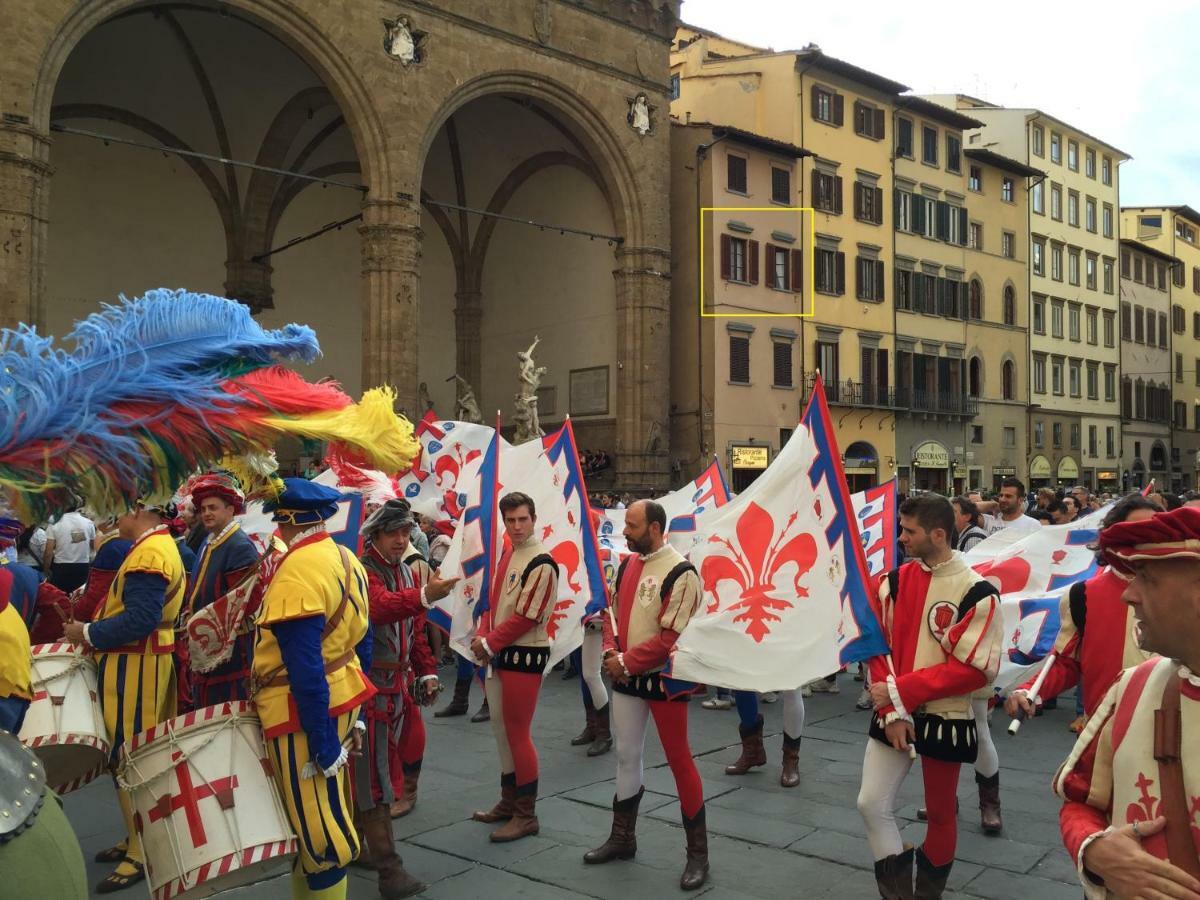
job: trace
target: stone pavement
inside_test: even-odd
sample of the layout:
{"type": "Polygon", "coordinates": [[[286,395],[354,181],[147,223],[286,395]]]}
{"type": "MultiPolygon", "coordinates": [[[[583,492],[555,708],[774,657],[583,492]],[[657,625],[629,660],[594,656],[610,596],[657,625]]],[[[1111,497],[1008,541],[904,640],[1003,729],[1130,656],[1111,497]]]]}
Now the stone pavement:
{"type": "MultiPolygon", "coordinates": [[[[429,884],[425,898],[603,898],[614,900],[681,895],[676,885],[684,860],[684,841],[672,779],[656,737],[648,737],[645,797],[638,829],[637,860],[585,868],[580,855],[608,836],[615,754],[590,759],[567,743],[583,724],[577,679],[564,682],[556,672],[545,682],[534,730],[542,767],[538,807],[541,835],[504,846],[488,842],[489,826],[468,821],[471,810],[492,805],[498,793],[495,749],[490,727],[460,718],[435,720],[427,713],[429,737],[418,805],[412,814],[393,823],[407,868],[429,884]]],[[[841,695],[816,694],[807,701],[807,725],[801,752],[801,785],[791,790],[779,787],[780,705],[764,705],[769,765],[744,777],[729,777],[722,769],[737,756],[737,711],[709,711],[692,701],[691,739],[706,790],[712,874],[702,894],[710,898],[877,898],[862,822],[855,807],[868,714],[853,708],[860,684],[843,674],[841,695]]],[[[1008,720],[997,714],[992,728],[1000,753],[1005,832],[996,838],[980,832],[973,772],[964,770],[959,792],[962,807],[957,857],[947,897],[991,899],[1074,900],[1082,895],[1057,831],[1058,804],[1048,788],[1051,776],[1073,744],[1066,727],[1073,704],[1065,697],[1060,708],[1027,725],[1016,739],[1003,732],[1008,720]]],[[[102,781],[65,797],[66,807],[82,843],[92,885],[109,869],[89,860],[121,835],[121,821],[110,782],[102,781]]],[[[922,791],[917,766],[899,794],[904,839],[919,844],[925,826],[914,819],[922,791]]],[[[222,896],[283,900],[290,896],[287,878],[278,878],[222,896]]],[[[378,897],[372,875],[354,869],[348,896],[355,900],[378,897]]],[[[119,896],[144,898],[147,888],[140,884],[119,896]]],[[[482,693],[476,688],[471,699],[473,710],[482,693]]]]}

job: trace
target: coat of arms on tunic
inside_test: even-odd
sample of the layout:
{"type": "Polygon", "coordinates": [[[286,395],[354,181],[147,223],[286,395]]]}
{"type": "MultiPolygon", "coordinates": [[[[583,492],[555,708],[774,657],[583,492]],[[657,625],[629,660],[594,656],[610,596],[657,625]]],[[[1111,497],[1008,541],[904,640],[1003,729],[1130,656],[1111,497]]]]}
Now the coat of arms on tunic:
{"type": "Polygon", "coordinates": [[[399,16],[393,20],[383,19],[385,29],[384,44],[385,53],[398,60],[405,66],[422,62],[426,34],[413,29],[407,17],[399,16]]]}

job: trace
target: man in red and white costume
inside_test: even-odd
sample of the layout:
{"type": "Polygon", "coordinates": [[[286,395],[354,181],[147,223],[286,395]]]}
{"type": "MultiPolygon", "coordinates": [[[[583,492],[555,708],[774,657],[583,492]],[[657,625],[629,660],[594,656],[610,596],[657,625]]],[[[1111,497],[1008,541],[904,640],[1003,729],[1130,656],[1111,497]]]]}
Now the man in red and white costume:
{"type": "Polygon", "coordinates": [[[912,764],[910,744],[921,756],[928,824],[925,841],[916,852],[916,897],[940,899],[945,889],[956,850],[956,792],[961,764],[975,762],[979,742],[970,694],[994,680],[1000,664],[1002,635],[998,592],[951,549],[955,521],[953,506],[943,497],[927,494],[907,499],[900,507],[900,540],[911,560],[881,578],[877,590],[880,620],[893,653],[869,660],[874,715],[870,726],[857,805],[865,823],[881,897],[890,900],[913,897],[913,848],[904,846],[894,817],[897,793],[912,764]]]}
{"type": "Polygon", "coordinates": [[[679,886],[692,891],[704,885],[709,869],[703,786],[688,743],[688,690],[673,691],[674,684],[661,674],[678,637],[698,607],[702,589],[695,569],[675,548],[665,542],[666,512],[660,504],[643,499],[627,507],[624,537],[635,555],[624,558],[618,571],[614,600],[604,621],[604,667],[613,681],[612,718],[616,735],[617,767],[612,829],[607,842],[584,855],[585,863],[596,864],[633,857],[637,850],[635,831],[638,808],[644,792],[643,769],[645,733],[652,716],[676,784],[687,843],[686,863],[679,886]]]}
{"type": "MultiPolygon", "coordinates": [[[[1134,611],[1122,598],[1131,577],[1120,569],[1106,565],[1090,579],[1072,586],[1060,603],[1060,629],[1055,644],[1055,658],[1039,692],[1039,701],[1056,697],[1082,681],[1085,716],[1090,717],[1122,670],[1145,661],[1148,655],[1137,644],[1134,611]]],[[[1131,494],[1115,504],[1102,522],[1101,533],[1120,522],[1139,522],[1152,518],[1160,508],[1141,494],[1131,494]]],[[[1035,711],[1028,697],[1036,674],[1009,694],[1004,710],[1014,717],[1019,709],[1031,716],[1035,711]]]]}
{"type": "Polygon", "coordinates": [[[1135,616],[1141,650],[1162,655],[1125,670],[1103,698],[1056,777],[1053,788],[1065,801],[1059,817],[1065,847],[1076,863],[1086,898],[1200,898],[1200,826],[1200,675],[1200,586],[1200,509],[1182,508],[1143,521],[1118,523],[1100,533],[1100,550],[1110,565],[1133,577],[1123,596],[1135,616]]]}
{"type": "Polygon", "coordinates": [[[491,810],[474,812],[472,819],[485,823],[506,822],[489,836],[493,842],[508,842],[539,833],[539,825],[535,812],[538,783],[538,757],[531,735],[532,721],[549,654],[548,624],[557,597],[558,565],[535,536],[536,509],[533,499],[522,493],[512,491],[498,501],[508,541],[495,570],[490,605],[482,617],[470,649],[478,661],[488,667],[485,688],[501,765],[501,799],[491,810]]]}

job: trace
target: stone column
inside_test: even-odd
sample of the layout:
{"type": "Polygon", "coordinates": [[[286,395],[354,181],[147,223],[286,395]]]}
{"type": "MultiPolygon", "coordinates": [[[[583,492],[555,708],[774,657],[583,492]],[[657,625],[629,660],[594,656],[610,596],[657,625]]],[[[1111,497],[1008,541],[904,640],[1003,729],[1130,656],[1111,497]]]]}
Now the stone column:
{"type": "Polygon", "coordinates": [[[670,267],[669,254],[665,249],[644,247],[624,247],[617,251],[616,288],[618,363],[616,408],[617,478],[622,488],[638,491],[664,491],[669,483],[669,453],[670,267]]]}
{"type": "Polygon", "coordinates": [[[48,220],[49,183],[52,170],[48,162],[50,145],[48,137],[27,126],[0,126],[0,326],[12,327],[21,322],[41,326],[45,275],[44,262],[48,220]]]}
{"type": "Polygon", "coordinates": [[[256,262],[252,260],[231,258],[226,261],[226,280],[224,284],[225,297],[237,300],[246,305],[256,314],[273,307],[273,289],[271,279],[273,268],[266,262],[256,262]]]}
{"type": "Polygon", "coordinates": [[[415,421],[421,414],[418,404],[419,285],[422,235],[419,210],[413,205],[396,201],[367,201],[363,207],[363,223],[359,229],[362,240],[363,389],[390,383],[396,390],[399,409],[415,421]]]}
{"type": "Polygon", "coordinates": [[[482,299],[480,290],[467,290],[456,291],[455,321],[456,333],[456,372],[469,382],[478,397],[481,391],[481,345],[482,299]]]}

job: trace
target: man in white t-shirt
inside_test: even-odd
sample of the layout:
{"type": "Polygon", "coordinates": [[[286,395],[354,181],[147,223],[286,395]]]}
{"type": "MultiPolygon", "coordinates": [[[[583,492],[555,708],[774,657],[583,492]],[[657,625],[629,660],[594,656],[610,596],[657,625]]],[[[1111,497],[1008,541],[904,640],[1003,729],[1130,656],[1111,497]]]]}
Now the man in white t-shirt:
{"type": "Polygon", "coordinates": [[[1033,532],[1041,527],[1038,521],[1024,513],[1025,488],[1022,482],[1013,476],[1002,480],[998,500],[999,511],[995,514],[983,517],[984,526],[990,536],[1004,529],[1014,529],[1020,532],[1033,532]]]}
{"type": "Polygon", "coordinates": [[[77,507],[65,514],[47,529],[47,538],[44,553],[44,571],[48,573],[50,583],[69,594],[87,581],[95,533],[95,527],[92,521],[82,514],[77,507]]]}

